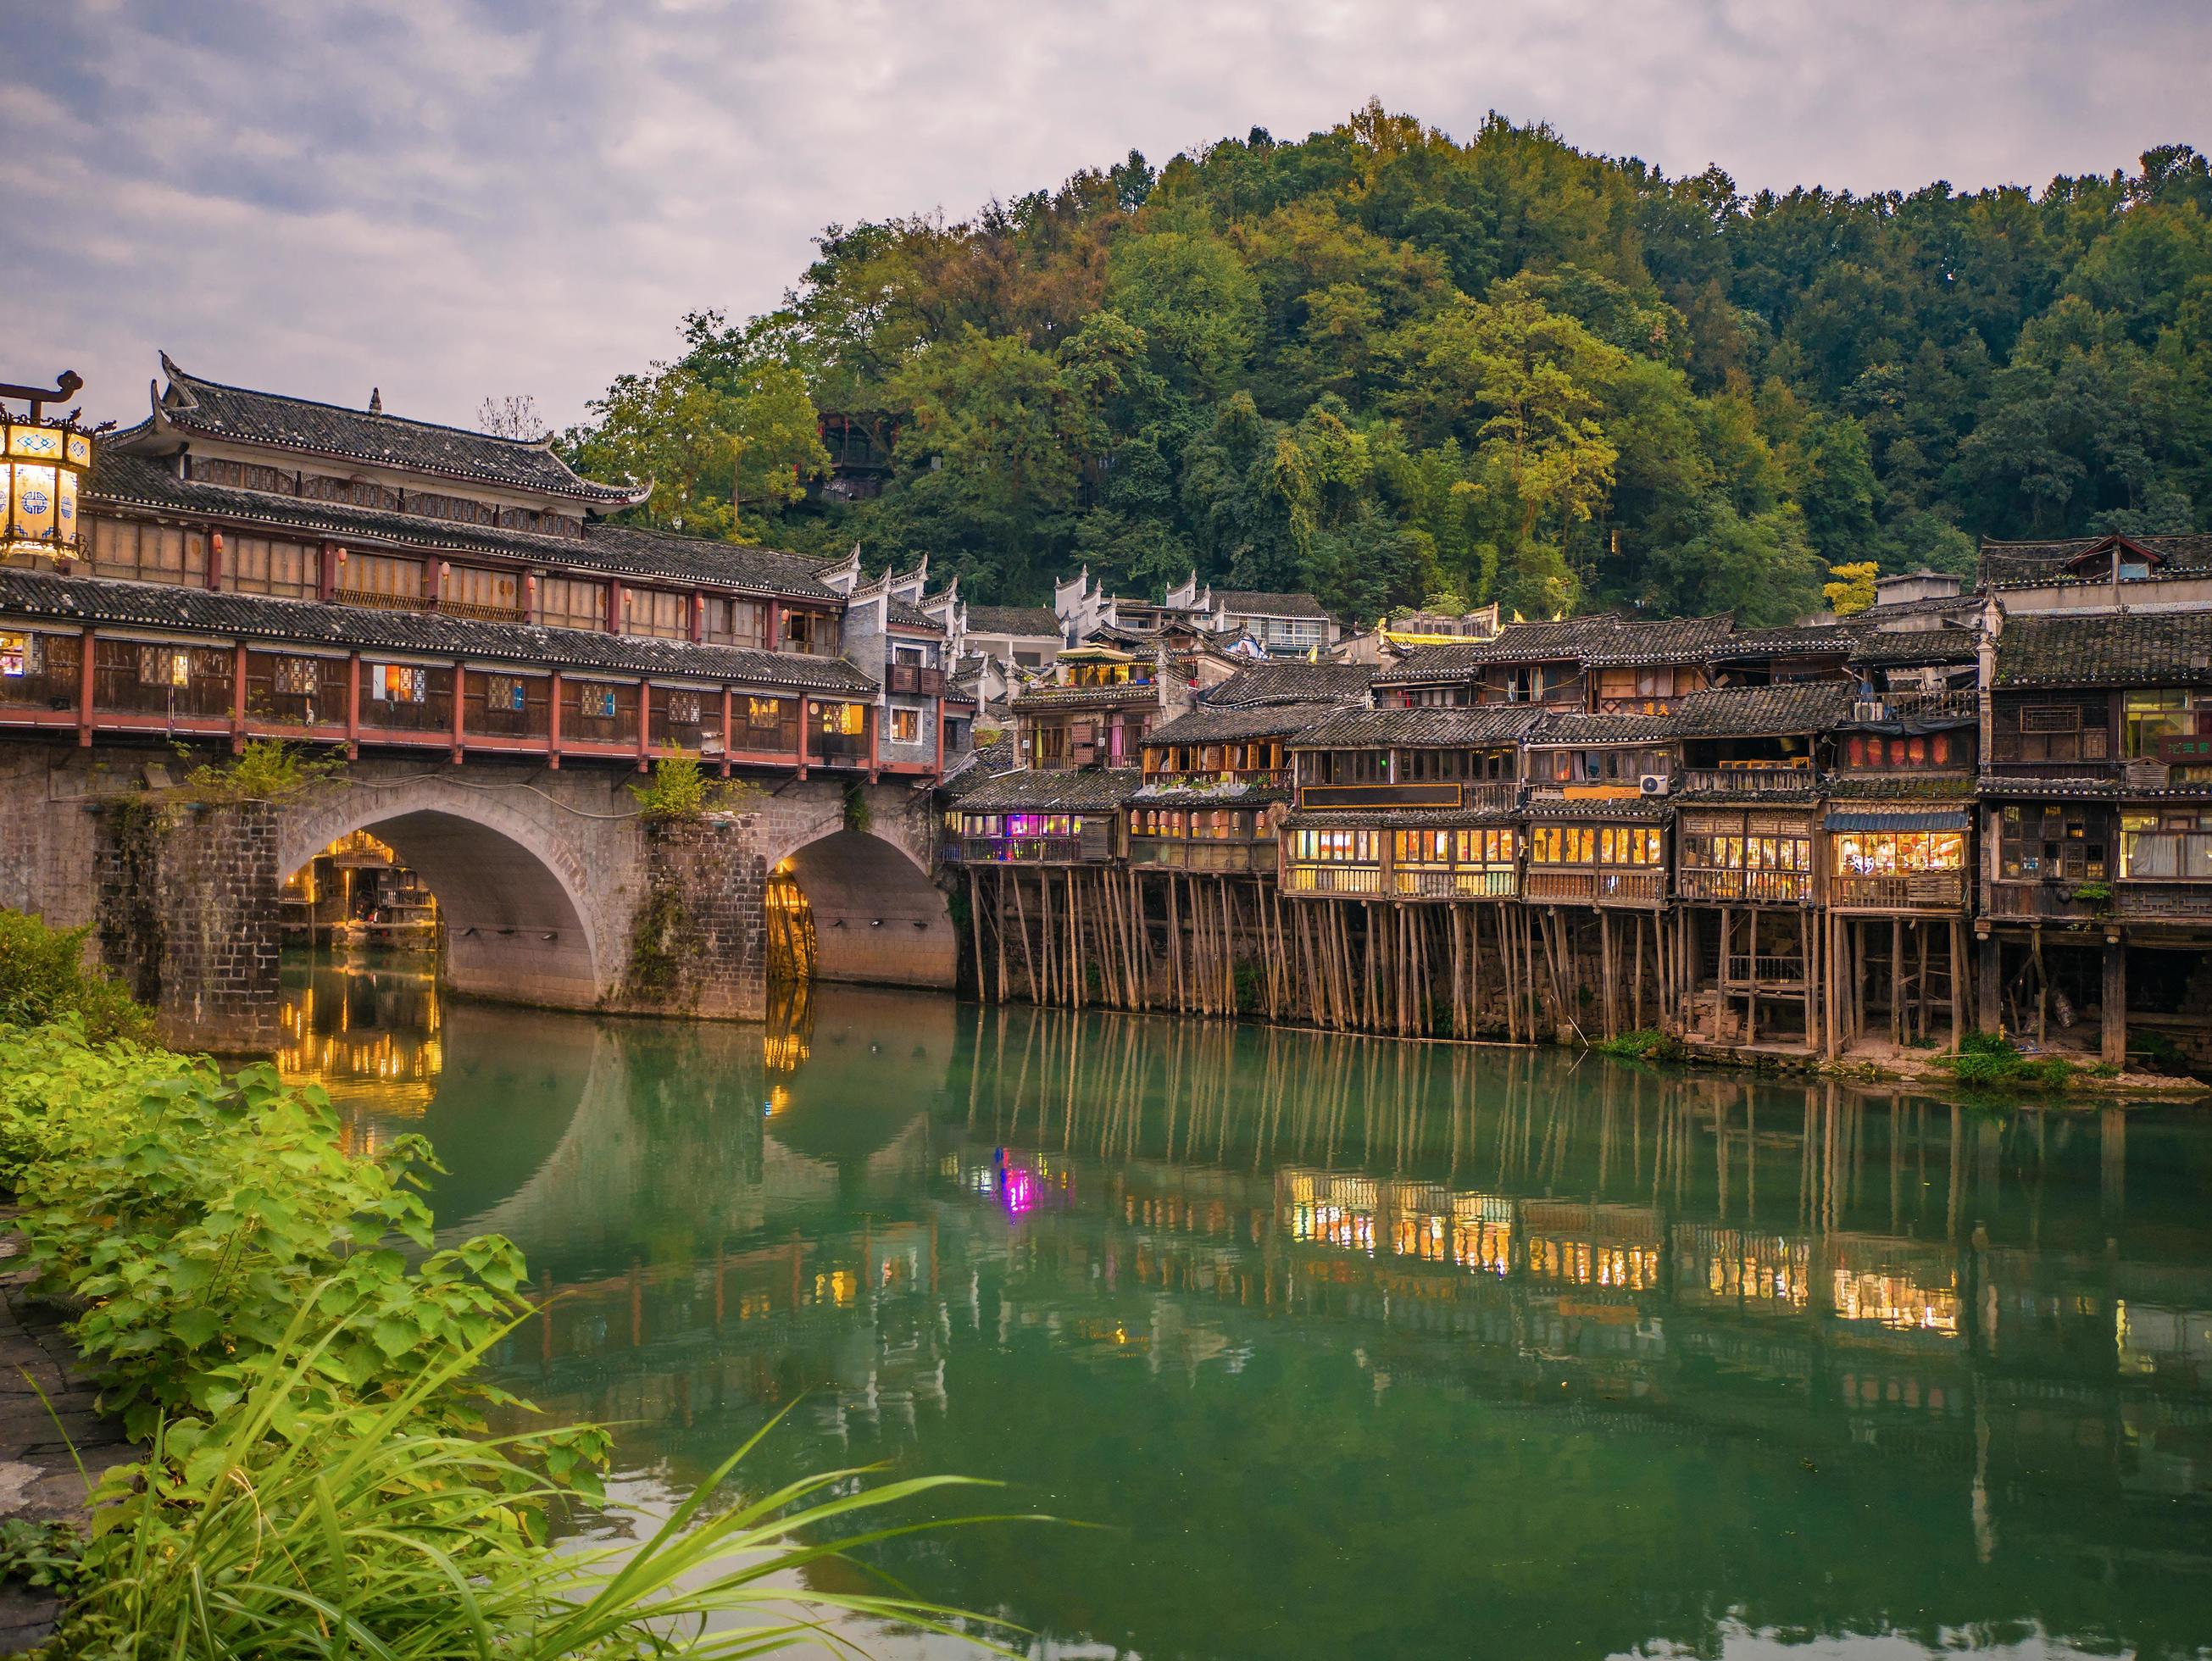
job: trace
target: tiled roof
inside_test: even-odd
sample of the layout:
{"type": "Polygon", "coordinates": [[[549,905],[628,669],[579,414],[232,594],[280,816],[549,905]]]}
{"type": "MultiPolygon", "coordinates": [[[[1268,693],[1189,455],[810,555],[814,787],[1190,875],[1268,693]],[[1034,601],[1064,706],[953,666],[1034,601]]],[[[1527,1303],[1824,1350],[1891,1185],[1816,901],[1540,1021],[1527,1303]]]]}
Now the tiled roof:
{"type": "Polygon", "coordinates": [[[1023,769],[996,775],[960,800],[963,812],[1019,811],[1070,812],[1097,812],[1117,807],[1142,787],[1143,775],[1137,770],[1050,770],[1023,769]]]}
{"type": "Polygon", "coordinates": [[[1684,736],[1763,736],[1820,733],[1849,716],[1856,688],[1842,681],[1812,681],[1758,687],[1709,691],[1689,695],[1678,705],[1674,719],[1678,732],[1684,736]]]}
{"type": "Polygon", "coordinates": [[[1860,631],[1850,654],[1851,662],[1863,665],[1905,665],[1944,663],[1971,663],[1977,660],[1980,635],[1979,630],[1944,626],[1932,629],[1869,629],[1860,631]]]}
{"type": "MultiPolygon", "coordinates": [[[[2113,539],[2107,536],[2068,539],[2004,542],[1985,539],[1980,546],[1979,581],[1990,585],[2069,580],[2065,566],[2113,539]]],[[[2212,533],[2129,536],[2124,541],[2160,557],[2166,571],[2212,569],[2212,533]]]]}
{"type": "Polygon", "coordinates": [[[1130,799],[1133,803],[1164,806],[1261,806],[1289,800],[1291,794],[1287,788],[1240,782],[1230,784],[1203,785],[1184,782],[1158,782],[1144,786],[1130,799]]]}
{"type": "Polygon", "coordinates": [[[915,604],[894,599],[885,600],[887,625],[914,630],[926,630],[941,636],[945,633],[942,625],[915,604]]]}
{"type": "Polygon", "coordinates": [[[1210,591],[1217,611],[1226,614],[1327,619],[1328,614],[1311,593],[1289,593],[1213,589],[1210,591]]]}
{"type": "Polygon", "coordinates": [[[1145,735],[1146,745],[1206,744],[1294,735],[1337,713],[1336,704],[1309,703],[1224,709],[1200,704],[1145,735]]]}
{"type": "Polygon", "coordinates": [[[2060,778],[2011,776],[2004,775],[1984,775],[1978,782],[1978,794],[1988,797],[2022,799],[2057,798],[2116,798],[2122,793],[2118,776],[2060,778]]]}
{"type": "Polygon", "coordinates": [[[1953,800],[1971,799],[1975,793],[1975,780],[1968,774],[1936,774],[1925,776],[1905,775],[1846,776],[1830,774],[1826,782],[1824,793],[1832,800],[1953,800]]]}
{"type": "Polygon", "coordinates": [[[1364,703],[1376,670],[1372,666],[1297,661],[1255,663],[1240,669],[1202,696],[1202,703],[1217,707],[1249,707],[1269,703],[1304,702],[1364,703]]]}
{"type": "Polygon", "coordinates": [[[1109,708],[1158,700],[1159,684],[1156,681],[1091,687],[1039,684],[1024,687],[1012,697],[1012,704],[1016,710],[1042,710],[1064,709],[1109,708]]]}
{"type": "Polygon", "coordinates": [[[1539,720],[1539,712],[1528,705],[1498,704],[1459,708],[1418,708],[1372,710],[1343,710],[1291,739],[1291,747],[1304,749],[1406,747],[1464,748],[1510,745],[1520,740],[1539,720]]]}
{"type": "Polygon", "coordinates": [[[1508,624],[1492,639],[1416,647],[1397,665],[1376,675],[1375,684],[1381,685],[1462,678],[1491,662],[1579,660],[1583,649],[1617,626],[1619,619],[1609,615],[1540,623],[1508,624]]]}
{"type": "Polygon", "coordinates": [[[1486,664],[1571,660],[1589,665],[1620,666],[1702,660],[1732,630],[1729,615],[1673,619],[1641,619],[1600,614],[1547,622],[1508,624],[1493,639],[1417,647],[1399,665],[1376,676],[1376,685],[1396,684],[1465,678],[1486,664]]]}
{"type": "Polygon", "coordinates": [[[1378,826],[1382,829],[1448,828],[1513,824],[1519,817],[1519,810],[1420,809],[1366,807],[1356,809],[1320,810],[1289,813],[1281,822],[1284,829],[1378,826]]]}
{"type": "Polygon", "coordinates": [[[1995,684],[1996,687],[2140,687],[2212,684],[2212,611],[2062,616],[2019,615],[2008,618],[1996,642],[1995,684]]]}
{"type": "Polygon", "coordinates": [[[973,793],[995,775],[1012,770],[1017,763],[1014,741],[1010,739],[1003,739],[974,747],[968,756],[939,785],[939,794],[948,798],[961,799],[973,793]]]}
{"type": "Polygon", "coordinates": [[[1672,715],[1666,715],[1623,714],[1589,714],[1559,711],[1547,713],[1525,739],[1530,745],[1595,745],[1638,743],[1671,739],[1678,729],[1672,715]]]}
{"type": "Polygon", "coordinates": [[[1665,799],[1639,797],[1566,799],[1555,797],[1531,798],[1524,810],[1531,819],[1608,819],[1650,824],[1664,824],[1672,817],[1672,807],[1665,799]]]}
{"type": "Polygon", "coordinates": [[[432,613],[378,610],[94,578],[66,578],[27,570],[0,570],[0,612],[16,618],[208,631],[245,639],[634,673],[698,678],[761,686],[871,696],[878,690],[872,680],[842,660],[515,624],[499,624],[432,613]]]}
{"type": "Polygon", "coordinates": [[[551,452],[550,439],[527,441],[225,385],[187,374],[163,355],[161,362],[170,386],[160,405],[161,418],[181,430],[348,460],[436,473],[444,477],[561,496],[587,503],[622,506],[636,500],[636,490],[583,480],[551,452]]]}
{"type": "Polygon", "coordinates": [[[1733,630],[1733,618],[1729,613],[1705,617],[1674,619],[1620,619],[1613,634],[1593,641],[1583,652],[1583,661],[1590,667],[1700,661],[1709,649],[1726,638],[1733,630]]]}
{"type": "Polygon", "coordinates": [[[794,555],[623,525],[588,523],[581,538],[521,532],[183,480],[155,459],[122,453],[111,441],[99,445],[87,492],[87,508],[111,505],[242,520],[348,542],[364,538],[432,551],[475,552],[505,559],[628,578],[658,579],[733,587],[812,600],[836,601],[841,597],[814,577],[811,563],[794,555]]]}
{"type": "Polygon", "coordinates": [[[1785,626],[1733,634],[1715,641],[1705,653],[1709,662],[1794,655],[1820,655],[1845,653],[1854,644],[1855,630],[1849,625],[1838,624],[1785,626]]]}
{"type": "Polygon", "coordinates": [[[969,604],[964,610],[968,633],[1059,638],[1062,630],[1058,618],[1050,608],[992,605],[969,604]]]}

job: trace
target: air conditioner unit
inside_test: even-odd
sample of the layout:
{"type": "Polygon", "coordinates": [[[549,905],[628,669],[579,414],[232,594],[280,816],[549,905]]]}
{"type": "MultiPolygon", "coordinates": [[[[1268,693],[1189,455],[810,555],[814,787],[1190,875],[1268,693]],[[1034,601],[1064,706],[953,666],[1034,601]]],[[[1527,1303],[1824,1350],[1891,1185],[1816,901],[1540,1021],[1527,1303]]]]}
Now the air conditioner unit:
{"type": "Polygon", "coordinates": [[[1669,776],[1663,775],[1646,774],[1640,776],[1638,782],[1638,793],[1644,796],[1656,796],[1668,794],[1670,786],[1669,776]]]}

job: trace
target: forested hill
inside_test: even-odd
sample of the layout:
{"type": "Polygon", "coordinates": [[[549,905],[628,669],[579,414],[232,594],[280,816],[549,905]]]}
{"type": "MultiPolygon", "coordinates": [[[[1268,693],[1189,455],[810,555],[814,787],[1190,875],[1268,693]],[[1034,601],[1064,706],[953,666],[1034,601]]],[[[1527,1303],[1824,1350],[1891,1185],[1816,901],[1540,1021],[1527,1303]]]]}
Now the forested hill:
{"type": "Polygon", "coordinates": [[[2044,188],[1850,196],[1811,187],[1746,198],[1718,169],[1679,179],[1492,118],[1465,143],[1371,106],[1338,128],[1289,143],[1257,131],[1152,169],[1141,156],[951,224],[934,216],[829,229],[781,310],[738,325],[709,311],[686,319],[687,357],[623,378],[565,443],[586,472],[656,478],[653,520],[826,553],[861,541],[872,568],[925,553],[972,599],[1027,602],[1084,561],[1116,586],[1148,593],[1190,569],[1234,588],[1307,589],[1363,621],[1401,602],[1498,600],[1528,617],[1618,605],[1768,621],[1816,608],[1832,563],[1966,569],[1978,537],[2212,528],[2212,178],[2191,148],[2153,150],[2134,176],[2058,178],[2044,188]],[[896,423],[895,476],[879,499],[841,506],[800,499],[798,481],[821,466],[817,412],[896,423]]]}

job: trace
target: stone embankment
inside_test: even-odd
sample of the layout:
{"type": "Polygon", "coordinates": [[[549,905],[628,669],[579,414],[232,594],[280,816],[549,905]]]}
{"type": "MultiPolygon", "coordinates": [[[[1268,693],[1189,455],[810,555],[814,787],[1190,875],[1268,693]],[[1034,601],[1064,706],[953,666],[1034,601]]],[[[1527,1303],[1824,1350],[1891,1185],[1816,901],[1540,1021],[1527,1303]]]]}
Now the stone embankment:
{"type": "MultiPolygon", "coordinates": [[[[12,1264],[22,1244],[13,1228],[14,1208],[0,1208],[0,1519],[85,1525],[88,1482],[96,1482],[105,1469],[137,1456],[116,1420],[97,1414],[90,1378],[62,1328],[63,1315],[27,1296],[31,1273],[12,1264]]],[[[35,1649],[51,1634],[61,1605],[55,1595],[9,1582],[0,1583],[0,1655],[35,1649]]]]}

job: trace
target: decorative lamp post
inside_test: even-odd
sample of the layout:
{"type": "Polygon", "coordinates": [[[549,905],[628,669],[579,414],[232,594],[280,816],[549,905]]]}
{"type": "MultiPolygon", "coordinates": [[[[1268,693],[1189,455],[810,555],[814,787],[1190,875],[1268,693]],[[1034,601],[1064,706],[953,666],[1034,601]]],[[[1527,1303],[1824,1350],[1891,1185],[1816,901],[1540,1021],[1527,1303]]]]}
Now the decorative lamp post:
{"type": "Polygon", "coordinates": [[[0,382],[0,560],[28,553],[41,553],[64,559],[77,558],[82,547],[82,527],[79,508],[79,490],[92,465],[94,430],[79,426],[74,408],[64,417],[47,417],[45,405],[66,400],[83,385],[80,375],[64,371],[52,389],[0,382]],[[28,404],[27,417],[5,408],[8,399],[28,404]]]}

